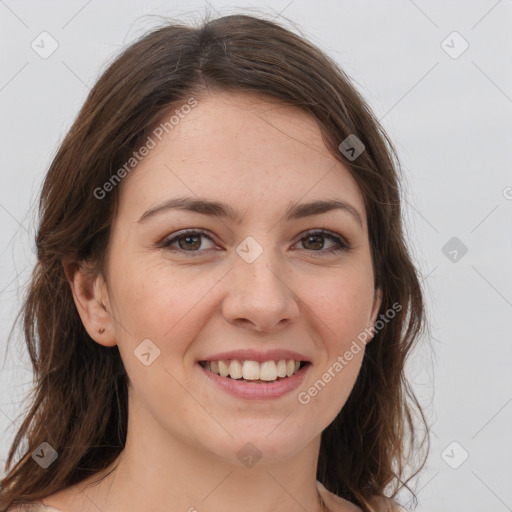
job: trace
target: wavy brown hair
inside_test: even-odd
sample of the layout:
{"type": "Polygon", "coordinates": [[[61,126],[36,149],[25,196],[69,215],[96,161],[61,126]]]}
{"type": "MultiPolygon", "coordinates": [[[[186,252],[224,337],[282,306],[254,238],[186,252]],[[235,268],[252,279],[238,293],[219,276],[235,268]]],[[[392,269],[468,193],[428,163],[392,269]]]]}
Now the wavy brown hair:
{"type": "Polygon", "coordinates": [[[1,483],[0,512],[5,512],[10,506],[40,500],[110,466],[124,448],[127,432],[128,405],[127,376],[117,347],[105,347],[91,340],[80,319],[63,268],[63,259],[93,263],[96,271],[104,274],[111,226],[117,209],[120,187],[116,187],[100,201],[93,192],[104,185],[141,145],[162,118],[190,97],[220,91],[259,93],[301,109],[316,119],[328,150],[350,170],[364,197],[376,287],[382,291],[381,314],[398,302],[403,308],[378,332],[366,349],[360,372],[349,399],[335,419],[322,433],[317,478],[330,491],[360,506],[366,512],[381,510],[380,502],[391,504],[390,499],[420,470],[406,472],[410,453],[417,453],[427,437],[419,444],[416,416],[426,427],[425,418],[404,373],[405,360],[425,326],[423,300],[418,274],[404,241],[399,182],[399,161],[387,135],[348,77],[331,58],[300,36],[263,17],[233,15],[204,21],[197,27],[166,23],[127,47],[109,66],[95,84],[51,164],[44,181],[39,204],[40,219],[36,238],[37,260],[22,310],[24,334],[34,373],[35,382],[28,411],[10,449],[5,468],[7,472],[1,483]],[[48,442],[60,455],[48,470],[42,470],[30,456],[42,442],[48,442]],[[366,148],[353,162],[340,153],[339,144],[350,134],[356,134],[366,148]],[[15,465],[13,458],[25,439],[28,445],[15,465]]]}

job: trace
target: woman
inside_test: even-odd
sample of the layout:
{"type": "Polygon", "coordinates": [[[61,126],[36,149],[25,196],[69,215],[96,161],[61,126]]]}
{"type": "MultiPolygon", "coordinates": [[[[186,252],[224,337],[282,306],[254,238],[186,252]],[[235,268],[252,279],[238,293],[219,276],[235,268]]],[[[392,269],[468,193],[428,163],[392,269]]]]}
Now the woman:
{"type": "Polygon", "coordinates": [[[110,65],[91,92],[50,167],[42,191],[37,242],[38,260],[24,308],[25,334],[37,381],[33,404],[12,445],[2,486],[0,510],[127,511],[152,510],[365,511],[397,510],[396,493],[404,478],[406,443],[416,443],[411,408],[420,409],[404,377],[404,362],[423,326],[423,303],[419,280],[402,233],[397,166],[393,148],[372,113],[337,65],[309,43],[271,21],[238,14],[206,22],[199,28],[168,24],[137,41],[110,65]],[[24,457],[11,468],[14,453],[25,436],[29,447],[24,457]]]}

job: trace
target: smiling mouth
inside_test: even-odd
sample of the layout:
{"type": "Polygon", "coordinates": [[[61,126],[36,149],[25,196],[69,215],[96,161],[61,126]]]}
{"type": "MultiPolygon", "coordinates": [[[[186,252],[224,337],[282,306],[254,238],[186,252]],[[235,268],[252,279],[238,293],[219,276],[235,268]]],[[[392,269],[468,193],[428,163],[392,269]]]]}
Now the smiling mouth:
{"type": "Polygon", "coordinates": [[[303,368],[311,363],[305,361],[301,361],[290,359],[283,359],[260,362],[249,360],[235,360],[199,361],[200,366],[221,377],[244,382],[267,384],[286,379],[293,376],[303,368]]]}

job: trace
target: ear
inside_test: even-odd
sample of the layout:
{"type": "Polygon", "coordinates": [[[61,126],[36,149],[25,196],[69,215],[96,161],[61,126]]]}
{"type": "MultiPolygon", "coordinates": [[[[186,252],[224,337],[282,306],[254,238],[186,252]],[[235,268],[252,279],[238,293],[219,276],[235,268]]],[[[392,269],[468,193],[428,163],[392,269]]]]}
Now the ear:
{"type": "Polygon", "coordinates": [[[377,316],[381,306],[382,302],[382,291],[380,288],[376,288],[375,291],[373,304],[371,313],[369,321],[369,329],[372,333],[371,337],[368,342],[372,340],[374,336],[374,332],[373,329],[375,324],[377,320],[377,316]]]}
{"type": "Polygon", "coordinates": [[[78,262],[65,259],[62,263],[67,280],[70,286],[75,304],[80,317],[84,326],[91,338],[101,345],[108,346],[113,346],[117,344],[116,340],[107,287],[104,278],[84,262],[78,262]]]}

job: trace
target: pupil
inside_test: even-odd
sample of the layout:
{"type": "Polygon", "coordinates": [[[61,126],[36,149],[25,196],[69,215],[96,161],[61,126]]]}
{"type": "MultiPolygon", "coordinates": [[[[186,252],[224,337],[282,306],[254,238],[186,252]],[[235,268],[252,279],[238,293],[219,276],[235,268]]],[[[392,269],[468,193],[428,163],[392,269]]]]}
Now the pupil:
{"type": "MultiPolygon", "coordinates": [[[[324,237],[318,236],[309,236],[308,238],[307,236],[308,243],[307,241],[308,245],[310,240],[314,240],[316,239],[317,241],[322,239],[324,237]]],[[[318,243],[320,244],[316,244],[316,248],[320,248],[320,250],[323,246],[323,242],[318,243]]],[[[315,245],[314,242],[313,245],[315,245]]]]}
{"type": "MultiPolygon", "coordinates": [[[[196,235],[189,235],[191,236],[186,236],[181,239],[181,240],[185,240],[187,244],[189,243],[189,241],[194,239],[198,240],[198,243],[196,242],[195,246],[187,245],[188,246],[184,248],[186,249],[187,247],[193,249],[198,249],[200,246],[200,237],[196,235]]],[[[183,248],[185,247],[180,247],[183,248]]]]}

